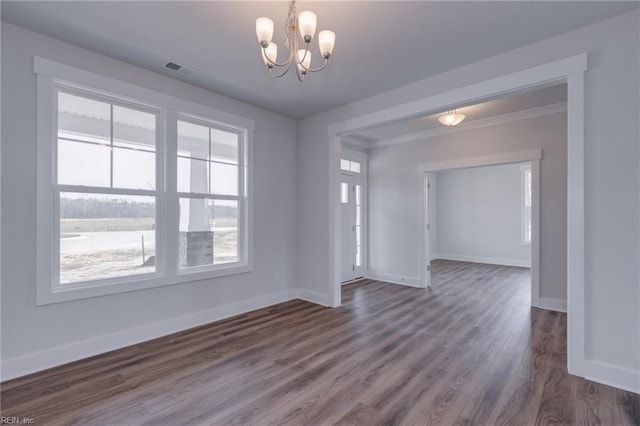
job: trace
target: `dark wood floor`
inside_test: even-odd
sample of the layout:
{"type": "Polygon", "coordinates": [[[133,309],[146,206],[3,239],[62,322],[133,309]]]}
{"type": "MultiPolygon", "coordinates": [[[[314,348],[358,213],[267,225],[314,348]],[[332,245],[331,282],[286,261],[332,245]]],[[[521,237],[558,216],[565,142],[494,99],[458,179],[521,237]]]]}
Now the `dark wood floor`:
{"type": "Polygon", "coordinates": [[[39,424],[146,424],[153,425],[210,424],[300,425],[309,424],[500,424],[519,425],[560,423],[619,425],[640,423],[640,396],[570,376],[566,370],[566,314],[529,308],[529,269],[436,260],[433,265],[433,289],[423,290],[366,280],[343,287],[343,307],[334,310],[299,301],[289,302],[1,384],[2,416],[30,416],[39,424]]]}

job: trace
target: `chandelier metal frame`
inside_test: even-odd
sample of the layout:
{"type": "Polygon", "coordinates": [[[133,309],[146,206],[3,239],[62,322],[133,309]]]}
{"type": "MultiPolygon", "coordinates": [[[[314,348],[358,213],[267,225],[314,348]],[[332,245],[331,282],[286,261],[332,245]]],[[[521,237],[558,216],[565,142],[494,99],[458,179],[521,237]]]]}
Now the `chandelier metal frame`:
{"type": "Polygon", "coordinates": [[[331,31],[321,31],[318,35],[319,46],[323,61],[322,65],[317,68],[311,68],[311,52],[309,47],[314,35],[317,16],[312,12],[304,11],[298,15],[296,9],[296,0],[290,0],[287,17],[284,23],[284,45],[289,51],[286,61],[277,63],[277,45],[271,41],[273,33],[273,23],[270,19],[262,17],[256,20],[256,30],[264,63],[273,77],[280,78],[286,74],[294,64],[297,78],[301,83],[307,74],[321,71],[326,67],[332,54],[335,43],[335,34],[331,31]],[[298,17],[304,17],[306,25],[302,29],[298,17]],[[304,50],[300,48],[300,41],[304,42],[304,50]],[[274,72],[278,68],[283,69],[282,72],[274,72]],[[300,31],[300,37],[298,37],[298,31],[300,31]],[[265,25],[270,28],[265,29],[265,25]]]}

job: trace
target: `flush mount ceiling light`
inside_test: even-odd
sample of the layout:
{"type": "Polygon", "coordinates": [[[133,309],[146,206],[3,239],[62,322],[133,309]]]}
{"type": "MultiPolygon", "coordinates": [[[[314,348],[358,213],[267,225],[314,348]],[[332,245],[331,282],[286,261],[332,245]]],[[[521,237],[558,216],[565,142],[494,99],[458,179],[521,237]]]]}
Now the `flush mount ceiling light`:
{"type": "Polygon", "coordinates": [[[311,69],[311,53],[309,46],[314,36],[318,17],[312,11],[304,11],[296,16],[296,0],[290,0],[288,13],[285,23],[284,45],[289,51],[287,60],[281,63],[277,62],[278,47],[272,40],[274,29],[274,24],[272,20],[263,16],[256,20],[256,32],[262,55],[263,60],[272,76],[278,78],[284,76],[294,63],[298,79],[302,82],[307,73],[320,71],[325,68],[333,51],[335,43],[335,33],[327,30],[318,32],[318,42],[320,53],[323,59],[323,64],[317,69],[311,69]],[[279,74],[273,71],[276,67],[284,70],[279,74]],[[298,48],[301,40],[304,44],[304,48],[298,48]],[[301,39],[296,35],[299,30],[301,39]]]}
{"type": "Polygon", "coordinates": [[[463,114],[459,113],[458,114],[456,110],[452,110],[438,117],[440,123],[446,126],[454,126],[460,123],[467,117],[463,114]]]}

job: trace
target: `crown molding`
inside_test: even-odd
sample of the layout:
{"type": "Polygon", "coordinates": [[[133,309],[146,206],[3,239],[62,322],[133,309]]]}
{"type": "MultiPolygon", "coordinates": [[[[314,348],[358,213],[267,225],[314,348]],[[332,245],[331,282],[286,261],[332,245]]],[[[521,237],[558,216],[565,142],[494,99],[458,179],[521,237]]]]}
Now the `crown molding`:
{"type": "Polygon", "coordinates": [[[567,111],[567,102],[558,103],[542,106],[482,119],[466,122],[453,127],[440,127],[423,131],[370,142],[367,146],[369,148],[374,148],[411,142],[451,133],[481,128],[510,122],[567,111]]]}
{"type": "Polygon", "coordinates": [[[345,135],[340,137],[342,141],[360,148],[366,149],[370,147],[370,142],[364,140],[360,138],[350,135],[345,135]]]}

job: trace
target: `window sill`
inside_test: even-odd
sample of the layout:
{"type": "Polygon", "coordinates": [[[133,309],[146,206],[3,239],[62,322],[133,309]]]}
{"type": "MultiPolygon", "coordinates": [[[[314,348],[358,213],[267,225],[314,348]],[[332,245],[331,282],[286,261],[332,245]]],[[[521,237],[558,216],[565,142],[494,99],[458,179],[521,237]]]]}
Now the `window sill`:
{"type": "Polygon", "coordinates": [[[107,280],[101,282],[97,281],[92,284],[84,284],[59,286],[55,289],[45,285],[39,286],[36,297],[36,306],[44,305],[84,299],[166,286],[200,281],[251,272],[253,269],[251,265],[242,265],[234,264],[227,267],[222,267],[214,270],[180,271],[177,276],[168,277],[160,274],[149,274],[134,278],[107,280]]]}

